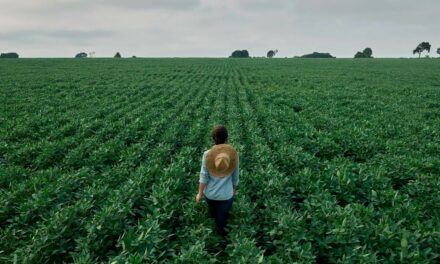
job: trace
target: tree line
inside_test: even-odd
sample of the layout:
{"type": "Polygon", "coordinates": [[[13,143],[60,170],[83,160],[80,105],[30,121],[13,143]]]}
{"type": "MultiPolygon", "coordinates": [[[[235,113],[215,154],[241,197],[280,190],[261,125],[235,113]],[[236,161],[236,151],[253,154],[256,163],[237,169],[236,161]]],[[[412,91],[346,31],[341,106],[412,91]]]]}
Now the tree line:
{"type": "MultiPolygon", "coordinates": [[[[419,59],[424,52],[430,53],[431,49],[431,44],[428,42],[421,42],[413,51],[414,55],[418,54],[419,59]]],[[[358,51],[354,56],[354,58],[373,58],[373,50],[367,46],[362,52],[358,51]]],[[[304,55],[299,58],[336,58],[329,53],[328,53],[313,52],[313,53],[304,55]]],[[[236,50],[228,57],[233,58],[250,58],[250,54],[248,50],[236,50]]],[[[7,58],[18,59],[19,57],[18,53],[14,52],[7,53],[1,53],[0,58],[7,58]]],[[[88,54],[85,52],[81,52],[77,54],[76,53],[75,58],[86,58],[94,56],[95,52],[91,52],[88,54]]],[[[266,55],[267,58],[271,58],[275,57],[279,50],[275,49],[273,50],[269,50],[266,55]]],[[[117,58],[122,58],[122,57],[119,51],[112,57],[117,58]]],[[[440,54],[440,47],[436,51],[439,56],[440,54]]],[[[132,56],[132,58],[136,58],[136,56],[132,56]]],[[[294,58],[298,58],[300,57],[296,57],[294,58]]]]}
{"type": "MultiPolygon", "coordinates": [[[[418,54],[420,59],[422,53],[425,51],[429,53],[431,49],[431,46],[429,42],[421,42],[413,51],[413,55],[418,54]]],[[[304,55],[299,57],[296,56],[295,58],[336,58],[329,53],[312,52],[314,53],[304,55]]],[[[368,47],[362,51],[358,51],[354,56],[355,59],[362,58],[373,58],[373,50],[368,47]]],[[[248,50],[236,50],[228,57],[233,58],[249,58],[250,56],[248,50]]],[[[268,50],[266,57],[269,58],[273,58],[278,52],[278,50],[268,50]]],[[[437,49],[437,54],[440,55],[440,48],[437,49]]]]}
{"type": "Polygon", "coordinates": [[[14,52],[9,52],[11,53],[2,53],[0,54],[0,58],[11,58],[18,59],[19,57],[19,55],[18,54],[14,52]]]}
{"type": "MultiPolygon", "coordinates": [[[[89,57],[89,54],[91,58],[92,57],[91,54],[95,55],[94,54],[94,52],[92,53],[87,54],[86,52],[81,52],[77,54],[76,53],[75,58],[85,58],[89,57]]],[[[121,54],[119,53],[121,52],[118,52],[112,57],[117,58],[122,58],[121,54]]],[[[135,58],[135,56],[132,56],[132,58],[135,58]]]]}

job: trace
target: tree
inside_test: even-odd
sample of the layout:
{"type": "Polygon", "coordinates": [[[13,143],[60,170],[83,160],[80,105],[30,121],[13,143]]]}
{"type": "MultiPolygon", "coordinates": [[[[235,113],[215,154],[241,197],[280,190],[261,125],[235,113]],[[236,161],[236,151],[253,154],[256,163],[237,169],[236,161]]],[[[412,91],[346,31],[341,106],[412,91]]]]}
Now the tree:
{"type": "Polygon", "coordinates": [[[364,54],[366,58],[372,58],[373,51],[371,50],[373,49],[366,47],[368,48],[364,49],[363,54],[364,54]]]}
{"type": "Polygon", "coordinates": [[[416,54],[416,52],[419,56],[420,59],[422,53],[425,51],[430,52],[431,46],[429,42],[424,42],[420,43],[413,51],[413,54],[416,54]]]}
{"type": "Polygon", "coordinates": [[[19,55],[18,54],[14,52],[9,52],[11,53],[2,53],[0,54],[0,58],[11,58],[18,59],[19,57],[19,55]]]}
{"type": "Polygon", "coordinates": [[[75,58],[87,58],[88,57],[87,53],[83,52],[76,54],[75,58]]]}
{"type": "Polygon", "coordinates": [[[359,51],[355,54],[354,58],[366,58],[364,53],[359,51]]]}
{"type": "Polygon", "coordinates": [[[249,52],[246,50],[237,50],[235,51],[234,51],[230,57],[231,58],[249,58],[249,52]]]}
{"type": "Polygon", "coordinates": [[[118,52],[117,52],[114,57],[115,58],[122,58],[121,54],[118,52]]]}
{"type": "Polygon", "coordinates": [[[440,56],[440,48],[437,49],[437,54],[439,54],[440,56]]]}
{"type": "Polygon", "coordinates": [[[371,48],[365,48],[363,52],[360,52],[360,51],[355,54],[354,58],[373,58],[372,56],[373,52],[371,48]]]}
{"type": "Polygon", "coordinates": [[[300,57],[303,58],[336,58],[333,56],[329,53],[324,53],[314,52],[311,54],[307,54],[300,57]]]}
{"type": "Polygon", "coordinates": [[[267,53],[267,57],[269,58],[273,58],[278,52],[278,50],[269,50],[267,53]]]}

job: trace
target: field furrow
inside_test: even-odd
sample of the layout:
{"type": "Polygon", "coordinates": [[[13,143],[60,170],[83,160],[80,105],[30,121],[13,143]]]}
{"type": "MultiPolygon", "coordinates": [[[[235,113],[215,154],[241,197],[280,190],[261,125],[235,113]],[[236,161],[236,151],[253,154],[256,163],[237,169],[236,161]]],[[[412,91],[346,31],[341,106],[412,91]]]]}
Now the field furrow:
{"type": "Polygon", "coordinates": [[[240,59],[97,59],[75,60],[25,59],[0,61],[0,178],[0,263],[360,263],[438,263],[440,259],[440,121],[438,60],[376,59],[372,60],[240,59]],[[240,179],[228,225],[229,234],[224,238],[216,234],[214,220],[209,218],[206,202],[194,205],[203,152],[212,146],[211,129],[218,124],[226,125],[229,133],[228,142],[238,150],[240,159],[240,179]]]}

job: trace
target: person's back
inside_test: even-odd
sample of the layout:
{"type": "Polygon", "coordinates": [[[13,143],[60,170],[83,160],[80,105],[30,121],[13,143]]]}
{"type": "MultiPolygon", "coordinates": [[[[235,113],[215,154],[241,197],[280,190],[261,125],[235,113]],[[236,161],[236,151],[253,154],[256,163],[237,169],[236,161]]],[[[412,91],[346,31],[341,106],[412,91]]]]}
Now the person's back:
{"type": "Polygon", "coordinates": [[[234,193],[234,188],[238,183],[239,164],[238,159],[238,153],[237,156],[237,161],[235,170],[229,175],[221,177],[212,176],[207,169],[205,164],[207,153],[208,155],[209,150],[204,152],[202,162],[202,166],[200,178],[199,182],[207,184],[203,194],[209,199],[214,200],[228,200],[232,198],[234,193]]]}
{"type": "Polygon", "coordinates": [[[213,129],[212,134],[215,146],[204,152],[203,156],[199,182],[199,191],[196,197],[196,203],[200,202],[204,194],[209,207],[211,217],[215,218],[218,232],[222,235],[226,235],[224,228],[225,227],[229,211],[232,205],[233,199],[239,179],[239,159],[238,154],[232,146],[227,143],[227,129],[223,126],[218,126],[213,129]]]}

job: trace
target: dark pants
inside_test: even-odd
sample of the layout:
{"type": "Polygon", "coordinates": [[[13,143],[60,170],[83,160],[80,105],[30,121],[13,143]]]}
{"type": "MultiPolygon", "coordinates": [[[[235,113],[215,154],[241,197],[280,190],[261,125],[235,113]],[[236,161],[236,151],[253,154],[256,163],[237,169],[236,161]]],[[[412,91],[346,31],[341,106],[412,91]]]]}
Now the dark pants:
{"type": "Polygon", "coordinates": [[[224,229],[226,225],[228,216],[229,214],[229,210],[231,209],[233,201],[233,196],[231,199],[227,200],[212,200],[208,199],[205,195],[205,198],[208,204],[209,208],[210,216],[214,218],[217,228],[218,233],[223,236],[227,235],[226,231],[224,229]]]}

